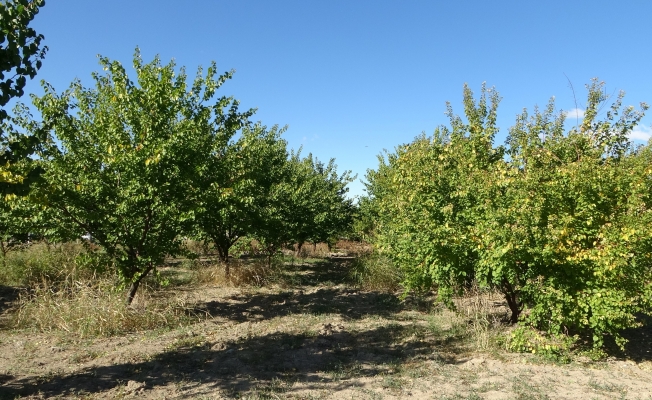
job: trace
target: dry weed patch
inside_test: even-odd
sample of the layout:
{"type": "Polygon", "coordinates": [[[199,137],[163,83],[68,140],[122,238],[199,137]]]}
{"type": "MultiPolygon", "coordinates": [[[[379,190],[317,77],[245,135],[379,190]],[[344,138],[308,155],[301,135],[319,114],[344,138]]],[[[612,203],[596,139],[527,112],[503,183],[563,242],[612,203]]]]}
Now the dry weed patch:
{"type": "Polygon", "coordinates": [[[193,263],[192,268],[194,275],[193,282],[200,284],[206,284],[220,286],[230,286],[235,287],[250,286],[261,287],[272,283],[279,276],[279,266],[274,263],[270,266],[263,259],[255,259],[247,260],[235,259],[229,261],[229,273],[227,277],[225,266],[219,262],[207,261],[208,262],[196,261],[193,263]]]}
{"type": "Polygon", "coordinates": [[[196,321],[202,316],[189,314],[190,307],[184,301],[177,297],[154,296],[146,290],[141,291],[132,306],[127,306],[123,292],[115,289],[115,283],[106,279],[101,279],[95,282],[83,281],[70,282],[64,287],[55,289],[46,285],[38,286],[21,294],[13,320],[14,327],[32,329],[44,332],[66,332],[80,338],[103,336],[111,336],[160,328],[174,327],[196,321]]]}

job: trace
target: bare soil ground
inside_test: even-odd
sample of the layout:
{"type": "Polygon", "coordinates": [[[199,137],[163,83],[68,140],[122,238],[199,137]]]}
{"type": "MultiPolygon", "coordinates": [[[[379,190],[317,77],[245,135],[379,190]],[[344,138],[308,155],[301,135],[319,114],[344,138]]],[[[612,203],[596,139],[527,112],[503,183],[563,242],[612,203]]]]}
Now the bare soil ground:
{"type": "MultiPolygon", "coordinates": [[[[402,300],[393,294],[360,291],[347,282],[347,260],[332,260],[288,266],[284,284],[265,288],[241,288],[181,285],[164,290],[186,298],[204,318],[194,325],[117,337],[82,340],[65,335],[9,330],[0,331],[0,398],[60,398],[231,399],[235,398],[270,399],[405,399],[647,399],[652,397],[652,337],[648,328],[628,332],[631,341],[625,353],[616,352],[606,361],[575,360],[568,364],[554,364],[531,355],[513,354],[494,350],[478,351],[478,346],[470,339],[459,315],[413,298],[402,300]]],[[[12,292],[5,287],[0,312],[4,312],[12,292]]]]}

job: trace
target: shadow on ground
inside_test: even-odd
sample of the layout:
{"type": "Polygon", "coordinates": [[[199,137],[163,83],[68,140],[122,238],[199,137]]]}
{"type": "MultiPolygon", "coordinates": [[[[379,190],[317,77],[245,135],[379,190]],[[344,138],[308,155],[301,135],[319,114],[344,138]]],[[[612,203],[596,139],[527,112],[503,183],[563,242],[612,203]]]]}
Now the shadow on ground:
{"type": "Polygon", "coordinates": [[[277,333],[225,343],[204,343],[199,346],[169,350],[146,361],[88,368],[70,375],[61,374],[38,379],[32,377],[12,381],[0,388],[0,397],[7,398],[35,395],[46,397],[100,393],[120,387],[130,380],[144,383],[146,390],[173,384],[182,390],[174,396],[183,397],[183,388],[194,388],[187,392],[187,399],[220,390],[223,395],[238,397],[242,392],[260,388],[279,380],[286,382],[302,382],[304,389],[315,388],[324,383],[333,383],[340,389],[353,385],[349,378],[377,375],[411,359],[437,358],[445,362],[434,350],[441,345],[451,346],[450,342],[410,340],[414,333],[413,328],[399,325],[390,325],[365,331],[334,331],[317,335],[277,333]]]}
{"type": "Polygon", "coordinates": [[[627,329],[622,332],[622,336],[628,341],[625,347],[624,351],[618,348],[613,340],[609,337],[605,342],[608,355],[618,358],[631,360],[637,362],[652,361],[652,316],[644,315],[640,314],[637,319],[642,323],[642,327],[627,329]]]}
{"type": "Polygon", "coordinates": [[[359,291],[351,288],[347,262],[338,260],[331,262],[327,261],[290,265],[285,268],[282,279],[286,282],[290,281],[289,287],[298,289],[289,289],[273,294],[237,294],[222,300],[216,300],[198,304],[188,312],[195,314],[225,318],[239,322],[258,321],[295,314],[338,314],[347,319],[359,319],[369,315],[388,316],[402,310],[404,305],[395,295],[388,293],[359,291]]]}
{"type": "Polygon", "coordinates": [[[231,296],[228,300],[221,301],[215,300],[198,305],[189,312],[196,314],[203,314],[214,318],[221,317],[240,322],[251,321],[258,321],[295,314],[340,314],[343,318],[354,319],[359,319],[369,315],[387,316],[398,312],[402,309],[401,302],[394,295],[375,292],[359,292],[355,290],[343,288],[327,288],[308,293],[290,291],[286,291],[275,294],[256,294],[252,295],[240,294],[231,296]]]}
{"type": "Polygon", "coordinates": [[[20,288],[12,287],[8,286],[0,285],[0,314],[4,313],[8,309],[10,308],[19,297],[21,290],[20,288]]]}

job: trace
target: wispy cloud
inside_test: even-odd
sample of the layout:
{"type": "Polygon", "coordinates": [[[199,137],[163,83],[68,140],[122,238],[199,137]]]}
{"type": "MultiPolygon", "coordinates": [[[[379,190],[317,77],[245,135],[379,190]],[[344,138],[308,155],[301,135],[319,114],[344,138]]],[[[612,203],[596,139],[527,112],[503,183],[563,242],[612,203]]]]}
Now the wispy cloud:
{"type": "Polygon", "coordinates": [[[572,109],[564,112],[565,115],[567,119],[583,119],[585,112],[585,110],[577,108],[572,109]]]}
{"type": "Polygon", "coordinates": [[[647,126],[643,125],[638,125],[630,132],[629,136],[631,140],[648,141],[652,136],[652,127],[647,126]]]}

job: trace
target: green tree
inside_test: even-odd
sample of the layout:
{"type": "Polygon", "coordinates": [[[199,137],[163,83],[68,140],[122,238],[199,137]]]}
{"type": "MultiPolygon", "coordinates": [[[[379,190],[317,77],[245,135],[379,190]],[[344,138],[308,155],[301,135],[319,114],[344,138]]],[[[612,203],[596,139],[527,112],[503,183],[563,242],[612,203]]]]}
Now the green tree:
{"type": "Polygon", "coordinates": [[[257,124],[244,127],[238,139],[229,144],[221,156],[210,158],[201,179],[201,190],[198,195],[197,226],[200,238],[211,241],[218,252],[220,260],[226,264],[227,277],[229,272],[228,258],[230,248],[242,237],[253,234],[257,226],[261,225],[265,214],[264,210],[269,205],[272,188],[282,182],[285,177],[285,165],[287,161],[287,144],[280,137],[284,130],[275,126],[268,130],[264,125],[257,124]]]}
{"type": "Polygon", "coordinates": [[[640,296],[648,291],[652,276],[649,263],[635,251],[638,245],[648,242],[651,237],[639,223],[648,220],[650,203],[643,201],[637,186],[646,180],[646,173],[632,164],[637,155],[626,136],[640,120],[647,106],[643,104],[640,111],[621,105],[624,94],[620,94],[601,120],[598,116],[608,98],[601,83],[594,81],[588,88],[587,110],[581,125],[565,132],[563,114],[555,114],[552,100],[544,112],[535,111],[531,116],[525,111],[518,117],[507,141],[509,159],[486,187],[486,200],[478,211],[484,216],[475,227],[480,257],[476,270],[479,277],[503,288],[512,310],[512,319],[516,320],[523,309],[528,308],[527,321],[550,332],[559,333],[568,329],[591,333],[595,347],[602,346],[604,334],[612,334],[620,345],[624,343],[617,332],[636,324],[635,313],[649,311],[649,299],[640,296]],[[630,236],[633,230],[637,238],[615,240],[614,235],[630,236]]]}
{"type": "Polygon", "coordinates": [[[35,132],[31,135],[19,134],[12,129],[5,106],[13,99],[23,95],[27,79],[35,76],[47,51],[47,47],[42,46],[43,35],[37,33],[29,25],[41,7],[46,3],[42,0],[9,0],[0,3],[0,144],[0,193],[7,194],[20,193],[25,191],[29,183],[41,172],[38,168],[26,168],[26,158],[34,152],[38,144],[43,140],[42,132],[35,132]]]}
{"type": "Polygon", "coordinates": [[[495,288],[503,293],[510,309],[512,322],[523,320],[552,334],[573,330],[592,334],[595,347],[602,346],[604,334],[610,334],[623,346],[619,331],[637,324],[635,314],[649,311],[652,271],[649,254],[652,235],[646,228],[651,218],[649,148],[633,149],[627,136],[640,120],[647,105],[642,104],[640,111],[622,105],[622,93],[601,120],[600,111],[607,99],[603,84],[594,81],[588,88],[587,110],[581,126],[567,131],[564,126],[564,113],[555,113],[553,101],[542,113],[537,108],[531,116],[524,110],[511,130],[506,146],[494,146],[498,94],[484,89],[477,103],[468,87],[464,93],[466,123],[449,109],[451,127],[439,127],[432,138],[420,137],[383,158],[378,170],[368,172],[371,204],[378,216],[375,244],[404,270],[408,288],[436,285],[441,299],[446,300],[472,279],[484,286],[495,288]]]}
{"type": "Polygon", "coordinates": [[[127,301],[131,303],[142,279],[163,262],[165,256],[180,252],[181,233],[189,230],[194,218],[198,175],[207,164],[206,159],[218,157],[235,132],[246,123],[250,112],[239,113],[237,102],[224,96],[211,103],[216,91],[233,73],[226,73],[216,78],[216,68],[214,62],[203,77],[201,67],[192,85],[186,83],[187,77],[183,68],[177,73],[173,62],[162,66],[157,56],[151,63],[144,64],[137,49],[133,64],[138,80],[132,83],[120,62],[100,57],[100,63],[106,74],[94,73],[95,88],[85,88],[76,80],[62,95],[57,95],[52,87],[44,83],[45,96],[32,98],[45,124],[51,128],[52,143],[42,155],[45,162],[44,182],[39,188],[47,205],[56,210],[63,226],[72,225],[76,235],[89,233],[114,261],[123,282],[128,286],[127,301]]]}
{"type": "Polygon", "coordinates": [[[377,171],[368,171],[368,190],[377,219],[374,241],[376,246],[404,270],[405,285],[409,288],[437,286],[440,298],[448,303],[455,290],[474,278],[474,269],[478,256],[471,231],[478,217],[473,208],[484,201],[478,188],[482,186],[495,166],[502,162],[503,148],[492,148],[492,140],[497,131],[496,115],[499,98],[497,93],[483,89],[480,101],[475,105],[471,89],[464,87],[464,102],[468,123],[464,123],[448,106],[448,114],[451,123],[451,127],[439,127],[431,139],[421,136],[411,143],[399,146],[394,153],[390,153],[380,158],[380,165],[377,171]]]}
{"type": "Polygon", "coordinates": [[[305,226],[298,231],[308,235],[297,235],[296,240],[298,244],[302,244],[302,239],[306,238],[314,243],[323,242],[331,246],[334,240],[350,231],[353,221],[354,206],[353,199],[347,198],[348,189],[347,185],[356,179],[356,176],[352,176],[350,171],[346,171],[341,174],[337,174],[337,166],[334,159],[325,164],[309,156],[305,161],[312,166],[311,178],[314,185],[310,193],[310,197],[313,206],[309,208],[311,216],[305,226]]]}
{"type": "Polygon", "coordinates": [[[286,205],[287,214],[284,218],[286,225],[285,230],[289,240],[297,244],[297,255],[301,250],[302,246],[307,242],[325,242],[330,244],[331,240],[338,235],[348,231],[352,222],[353,210],[352,200],[345,197],[348,190],[347,185],[355,179],[348,170],[338,176],[335,160],[331,159],[328,164],[319,161],[310,154],[304,158],[300,158],[300,153],[295,153],[290,159],[289,166],[290,170],[288,182],[289,184],[283,197],[286,205]]]}
{"type": "Polygon", "coordinates": [[[299,152],[292,152],[285,165],[283,179],[272,187],[268,201],[263,209],[262,217],[254,229],[254,236],[261,244],[267,253],[270,262],[273,255],[284,245],[297,244],[298,253],[305,242],[328,241],[338,234],[349,230],[353,211],[352,200],[346,198],[347,189],[346,185],[353,179],[348,171],[340,175],[336,172],[337,167],[332,159],[328,164],[321,163],[310,155],[302,159],[299,152]]]}

